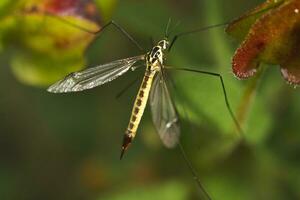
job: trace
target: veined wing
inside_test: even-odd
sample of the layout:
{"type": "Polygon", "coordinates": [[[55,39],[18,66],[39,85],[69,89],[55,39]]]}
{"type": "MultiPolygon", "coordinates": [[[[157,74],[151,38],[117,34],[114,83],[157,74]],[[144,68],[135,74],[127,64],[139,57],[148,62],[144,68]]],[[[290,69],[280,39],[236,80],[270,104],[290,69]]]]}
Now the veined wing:
{"type": "Polygon", "coordinates": [[[47,89],[48,92],[57,93],[75,92],[93,88],[111,81],[122,75],[130,69],[135,63],[139,61],[144,60],[144,55],[139,56],[118,60],[91,68],[86,69],[82,71],[72,73],[68,75],[63,79],[57,82],[51,86],[47,89]]]}
{"type": "Polygon", "coordinates": [[[162,72],[160,72],[155,76],[150,94],[150,102],[153,122],[160,137],[166,147],[170,148],[175,147],[178,142],[179,142],[180,130],[178,122],[178,118],[176,110],[173,103],[165,81],[164,80],[162,72]]]}

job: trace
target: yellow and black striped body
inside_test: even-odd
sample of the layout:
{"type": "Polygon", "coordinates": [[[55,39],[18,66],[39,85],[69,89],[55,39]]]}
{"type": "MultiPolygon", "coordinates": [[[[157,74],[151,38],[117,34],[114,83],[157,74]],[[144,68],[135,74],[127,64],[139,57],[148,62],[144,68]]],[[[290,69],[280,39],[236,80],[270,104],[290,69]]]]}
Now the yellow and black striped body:
{"type": "Polygon", "coordinates": [[[121,158],[134,138],[136,134],[139,125],[146,106],[151,88],[154,76],[161,68],[163,61],[163,51],[165,48],[160,43],[164,42],[164,40],[160,41],[158,45],[152,48],[150,52],[146,54],[146,69],[143,80],[134,103],[130,120],[124,136],[122,148],[121,158]]]}
{"type": "Polygon", "coordinates": [[[146,71],[141,85],[138,93],[133,107],[131,116],[130,121],[126,130],[124,137],[123,146],[123,150],[126,150],[128,146],[132,141],[135,136],[140,122],[146,106],[150,91],[154,75],[155,75],[155,71],[153,72],[146,71]]]}

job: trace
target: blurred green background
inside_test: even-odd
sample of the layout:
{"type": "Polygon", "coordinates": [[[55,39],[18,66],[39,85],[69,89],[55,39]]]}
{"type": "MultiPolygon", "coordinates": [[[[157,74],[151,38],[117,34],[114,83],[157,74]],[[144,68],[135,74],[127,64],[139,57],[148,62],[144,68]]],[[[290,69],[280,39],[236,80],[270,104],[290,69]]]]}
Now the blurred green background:
{"type": "MultiPolygon", "coordinates": [[[[0,199],[14,199],[18,200],[49,199],[129,200],[142,199],[173,200],[200,199],[201,195],[197,186],[178,149],[169,150],[163,146],[154,130],[151,120],[150,111],[147,107],[136,139],[123,160],[119,160],[122,138],[129,119],[131,108],[139,85],[135,84],[119,99],[114,98],[123,88],[137,77],[142,78],[143,70],[137,70],[101,87],[91,90],[73,94],[48,94],[45,87],[35,87],[24,83],[11,67],[15,59],[12,55],[19,47],[11,45],[9,49],[4,45],[1,50],[0,61],[0,199]]],[[[213,199],[225,200],[280,199],[300,199],[300,136],[299,132],[300,98],[299,90],[288,86],[281,77],[277,66],[265,66],[264,72],[259,78],[242,81],[235,79],[231,72],[231,57],[238,44],[225,34],[222,27],[211,30],[181,38],[175,45],[166,62],[170,66],[189,67],[221,73],[224,78],[230,102],[234,110],[238,115],[245,132],[245,142],[240,142],[237,137],[233,123],[226,109],[220,84],[218,79],[185,72],[170,73],[177,86],[177,91],[171,90],[181,114],[182,126],[182,143],[204,186],[213,199]]],[[[150,37],[156,41],[162,38],[169,17],[182,23],[173,32],[179,32],[205,26],[229,21],[262,2],[258,0],[197,0],[175,1],[144,0],[104,1],[98,0],[97,5],[102,8],[102,19],[107,20],[112,18],[132,34],[146,49],[150,48],[150,37]]],[[[104,32],[100,39],[93,42],[86,54],[86,66],[93,66],[116,59],[141,54],[136,48],[114,29],[112,28],[104,32]]],[[[23,35],[15,32],[15,40],[21,40],[23,35]]],[[[66,74],[66,70],[61,68],[61,73],[66,74]]],[[[69,26],[58,21],[63,26],[69,26]]]]}

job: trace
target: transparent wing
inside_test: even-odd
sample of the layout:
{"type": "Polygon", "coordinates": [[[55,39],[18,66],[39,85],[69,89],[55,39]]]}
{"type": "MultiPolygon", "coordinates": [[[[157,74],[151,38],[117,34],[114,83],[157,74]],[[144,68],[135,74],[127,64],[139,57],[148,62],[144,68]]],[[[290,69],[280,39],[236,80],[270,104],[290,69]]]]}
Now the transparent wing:
{"type": "Polygon", "coordinates": [[[97,86],[101,85],[113,80],[122,75],[130,69],[135,63],[139,61],[144,60],[144,55],[140,55],[142,56],[138,56],[130,58],[118,60],[92,68],[89,68],[82,71],[72,73],[67,76],[63,79],[57,82],[48,88],[47,92],[58,93],[75,92],[93,88],[97,86]]]}
{"type": "Polygon", "coordinates": [[[177,113],[168,90],[166,83],[163,78],[162,72],[161,72],[155,76],[150,94],[150,102],[153,122],[160,137],[166,147],[170,148],[175,147],[178,142],[179,142],[180,130],[179,126],[177,113]]]}

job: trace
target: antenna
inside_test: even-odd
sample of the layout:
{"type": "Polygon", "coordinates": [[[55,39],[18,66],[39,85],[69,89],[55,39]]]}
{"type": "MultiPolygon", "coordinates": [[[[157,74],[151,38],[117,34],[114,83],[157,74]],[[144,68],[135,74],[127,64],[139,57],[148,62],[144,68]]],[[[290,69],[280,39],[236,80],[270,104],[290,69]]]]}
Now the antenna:
{"type": "Polygon", "coordinates": [[[169,30],[171,22],[172,21],[170,17],[169,19],[166,27],[165,34],[165,38],[168,38],[169,36],[169,30]]]}

